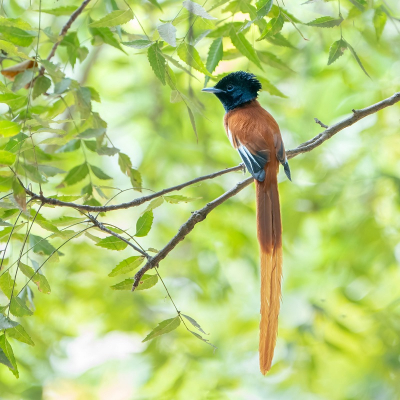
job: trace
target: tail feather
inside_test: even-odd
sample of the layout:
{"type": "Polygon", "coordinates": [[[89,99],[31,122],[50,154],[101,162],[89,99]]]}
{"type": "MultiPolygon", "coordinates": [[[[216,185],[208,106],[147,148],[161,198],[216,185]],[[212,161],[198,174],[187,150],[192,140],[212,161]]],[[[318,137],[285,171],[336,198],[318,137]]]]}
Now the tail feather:
{"type": "Polygon", "coordinates": [[[257,203],[257,233],[260,246],[261,260],[261,314],[259,347],[260,369],[264,375],[270,370],[275,346],[278,328],[278,316],[280,307],[282,264],[282,232],[279,199],[277,179],[276,171],[270,166],[266,170],[266,179],[262,182],[256,181],[257,203]]]}

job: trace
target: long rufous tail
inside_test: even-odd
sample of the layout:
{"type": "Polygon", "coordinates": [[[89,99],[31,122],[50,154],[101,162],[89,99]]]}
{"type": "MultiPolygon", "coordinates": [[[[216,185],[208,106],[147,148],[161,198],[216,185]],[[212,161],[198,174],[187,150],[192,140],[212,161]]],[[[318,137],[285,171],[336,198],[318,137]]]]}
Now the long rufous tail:
{"type": "Polygon", "coordinates": [[[279,168],[271,163],[266,167],[266,179],[262,182],[256,181],[257,215],[257,231],[260,248],[261,260],[261,314],[259,348],[260,371],[265,375],[270,370],[272,362],[276,340],[278,327],[278,316],[280,307],[281,289],[282,265],[282,231],[279,200],[277,177],[277,169],[279,168]]]}

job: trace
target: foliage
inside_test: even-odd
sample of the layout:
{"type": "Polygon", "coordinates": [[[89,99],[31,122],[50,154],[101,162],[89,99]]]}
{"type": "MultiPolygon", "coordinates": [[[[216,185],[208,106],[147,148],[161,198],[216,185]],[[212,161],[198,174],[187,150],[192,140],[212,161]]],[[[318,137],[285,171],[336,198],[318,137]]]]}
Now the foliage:
{"type": "Polygon", "coordinates": [[[398,108],[371,117],[320,148],[291,162],[295,184],[280,184],[284,230],[284,270],[283,301],[275,365],[267,379],[258,374],[258,251],[255,238],[254,195],[250,188],[218,208],[155,269],[144,275],[136,293],[130,293],[134,274],[145,260],[128,243],[154,254],[167,243],[192,212],[218,196],[240,178],[232,174],[158,198],[140,207],[93,215],[121,239],[94,226],[87,213],[71,208],[43,205],[27,196],[24,187],[62,201],[95,206],[125,202],[142,193],[147,194],[238,163],[239,159],[226,140],[220,120],[223,111],[216,99],[199,94],[203,84],[212,84],[232,70],[250,70],[259,77],[264,89],[259,100],[277,117],[288,149],[312,137],[320,128],[310,124],[315,116],[330,124],[354,108],[361,108],[391,95],[399,85],[399,6],[395,1],[360,0],[288,2],[233,0],[209,1],[205,3],[113,1],[89,2],[64,34],[62,29],[82,2],[31,1],[13,0],[1,3],[0,30],[0,189],[2,193],[0,216],[2,255],[0,275],[0,392],[11,399],[49,398],[50,392],[75,394],[77,398],[98,399],[102,390],[121,391],[123,398],[166,398],[171,399],[200,398],[309,398],[313,393],[322,399],[393,398],[400,389],[398,331],[400,316],[397,288],[399,283],[398,254],[399,233],[398,108]]]}

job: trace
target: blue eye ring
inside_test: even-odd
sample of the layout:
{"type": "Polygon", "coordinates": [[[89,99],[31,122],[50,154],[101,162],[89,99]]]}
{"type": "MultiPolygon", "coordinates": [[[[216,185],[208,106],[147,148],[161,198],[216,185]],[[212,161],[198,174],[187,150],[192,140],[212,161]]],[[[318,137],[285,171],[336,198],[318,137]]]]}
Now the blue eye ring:
{"type": "Polygon", "coordinates": [[[228,85],[227,87],[227,91],[232,91],[234,89],[233,85],[228,85]]]}

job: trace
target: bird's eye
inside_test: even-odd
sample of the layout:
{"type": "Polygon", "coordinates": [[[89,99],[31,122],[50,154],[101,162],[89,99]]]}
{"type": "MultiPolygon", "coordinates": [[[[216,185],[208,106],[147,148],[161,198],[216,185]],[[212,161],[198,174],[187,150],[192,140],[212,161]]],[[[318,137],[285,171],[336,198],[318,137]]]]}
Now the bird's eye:
{"type": "Polygon", "coordinates": [[[232,91],[234,89],[233,85],[228,85],[227,87],[227,91],[232,91]]]}

